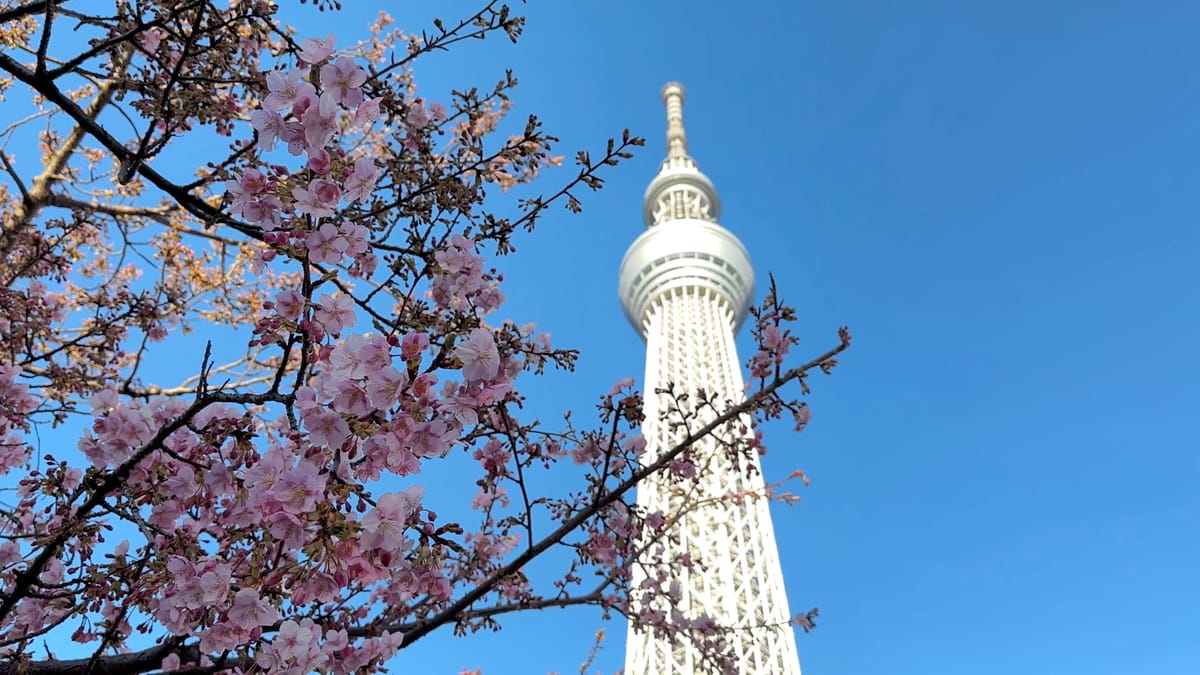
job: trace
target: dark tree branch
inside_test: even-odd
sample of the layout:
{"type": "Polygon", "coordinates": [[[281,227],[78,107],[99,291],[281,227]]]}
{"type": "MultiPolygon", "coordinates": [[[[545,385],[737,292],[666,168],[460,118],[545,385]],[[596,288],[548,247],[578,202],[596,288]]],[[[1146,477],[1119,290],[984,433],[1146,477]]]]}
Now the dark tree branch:
{"type": "Polygon", "coordinates": [[[25,661],[10,658],[0,662],[0,675],[134,675],[161,669],[162,660],[172,654],[179,655],[181,662],[197,662],[200,656],[197,644],[185,646],[181,644],[182,639],[176,639],[161,645],[137,652],[107,655],[95,659],[91,657],[69,660],[25,661]]]}
{"type": "Polygon", "coordinates": [[[28,2],[19,6],[3,10],[0,10],[0,23],[5,23],[21,19],[31,15],[46,11],[48,8],[60,5],[65,0],[38,0],[33,2],[28,2]]]}
{"type": "Polygon", "coordinates": [[[658,457],[654,462],[639,469],[612,490],[601,495],[595,501],[567,520],[549,535],[523,552],[475,588],[466,593],[436,616],[404,632],[404,646],[410,645],[439,627],[454,620],[493,589],[498,583],[517,572],[534,559],[558,543],[643,481],[664,468],[681,453],[700,440],[707,437],[722,426],[754,409],[788,383],[803,378],[810,369],[827,367],[836,356],[849,347],[849,334],[843,329],[840,344],[813,360],[790,370],[743,402],[737,405],[690,434],[678,444],[658,457]]]}
{"type": "Polygon", "coordinates": [[[216,222],[229,225],[246,235],[261,240],[262,234],[258,229],[229,217],[221,210],[170,180],[148,165],[136,161],[136,153],[114,137],[96,121],[95,115],[83,110],[50,79],[39,76],[6,54],[0,53],[0,69],[11,74],[14,78],[28,85],[72,118],[80,129],[92,137],[117,158],[123,166],[136,162],[136,172],[157,188],[172,198],[189,213],[205,222],[216,222]]]}

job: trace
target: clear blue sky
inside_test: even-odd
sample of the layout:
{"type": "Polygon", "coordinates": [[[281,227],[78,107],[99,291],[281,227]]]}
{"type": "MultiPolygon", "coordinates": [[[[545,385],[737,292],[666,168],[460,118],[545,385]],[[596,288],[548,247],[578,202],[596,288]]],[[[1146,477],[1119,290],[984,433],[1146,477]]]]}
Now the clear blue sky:
{"type": "MultiPolygon", "coordinates": [[[[512,314],[540,320],[560,341],[583,349],[580,383],[560,392],[554,404],[585,409],[595,392],[621,374],[642,375],[643,343],[623,322],[614,286],[620,257],[641,228],[641,196],[664,150],[659,86],[675,78],[688,87],[685,116],[692,153],[723,195],[723,223],[746,242],[761,278],[773,271],[784,296],[800,309],[803,344],[815,351],[831,344],[838,324],[850,324],[857,341],[834,377],[816,382],[813,425],[799,438],[772,429],[768,476],[804,467],[813,479],[801,505],[775,513],[791,606],[822,608],[818,630],[798,637],[803,668],[810,674],[1195,673],[1200,666],[1200,432],[1200,348],[1200,42],[1196,38],[1200,9],[1183,2],[705,2],[530,2],[526,35],[518,47],[488,43],[425,62],[419,76],[487,84],[502,64],[517,70],[519,111],[538,113],[573,149],[629,126],[651,142],[635,161],[611,173],[607,189],[587,200],[582,216],[555,218],[507,264],[512,314]]],[[[482,665],[489,674],[572,670],[596,622],[586,614],[556,612],[493,639],[421,650],[431,667],[482,665]],[[551,646],[553,657],[525,660],[551,646]]],[[[608,625],[613,640],[601,663],[611,673],[621,662],[621,626],[608,625]]]]}
{"type": "MultiPolygon", "coordinates": [[[[626,125],[650,141],[636,159],[608,174],[608,188],[586,199],[582,216],[558,212],[503,265],[511,318],[538,321],[562,345],[583,349],[579,377],[526,385],[536,414],[552,420],[564,406],[586,414],[598,394],[623,375],[642,376],[643,343],[624,322],[616,295],[616,272],[625,249],[641,230],[641,193],[663,155],[662,83],[680,79],[688,89],[685,117],[692,154],[721,191],[724,223],[746,243],[761,279],[774,272],[784,298],[799,308],[802,344],[815,353],[834,343],[837,325],[849,324],[857,340],[834,377],[815,381],[813,425],[800,437],[769,429],[768,478],[803,467],[814,480],[799,506],[774,512],[792,610],[820,606],[819,628],[797,638],[803,667],[809,675],[1192,674],[1200,667],[1200,436],[1196,429],[1200,399],[1200,189],[1200,8],[1185,2],[740,2],[541,1],[524,6],[530,22],[518,47],[496,39],[432,57],[417,67],[427,96],[451,86],[489,85],[511,66],[523,83],[515,95],[518,114],[536,112],[563,140],[562,149],[596,148],[626,125]]],[[[403,653],[395,672],[448,672],[483,666],[486,675],[575,670],[599,626],[611,634],[599,667],[615,672],[623,659],[623,625],[576,610],[532,615],[494,636],[433,637],[403,653]]],[[[346,0],[347,14],[333,21],[304,7],[291,10],[306,36],[335,27],[347,45],[380,3],[346,0]]],[[[401,27],[417,29],[438,13],[447,20],[479,3],[387,3],[401,27]]]]}

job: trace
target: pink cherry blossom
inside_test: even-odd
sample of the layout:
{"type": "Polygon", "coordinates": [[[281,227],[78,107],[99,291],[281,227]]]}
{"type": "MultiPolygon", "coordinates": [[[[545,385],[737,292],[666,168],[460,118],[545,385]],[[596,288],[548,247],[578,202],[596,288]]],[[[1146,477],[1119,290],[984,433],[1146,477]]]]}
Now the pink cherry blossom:
{"type": "Polygon", "coordinates": [[[335,35],[331,33],[325,39],[307,38],[301,41],[298,56],[301,61],[310,64],[320,64],[329,58],[334,53],[335,35]]]}
{"type": "MultiPolygon", "coordinates": [[[[313,510],[317,501],[323,499],[326,479],[317,466],[311,462],[302,460],[295,466],[284,471],[271,490],[273,496],[281,507],[294,514],[308,513],[313,510]]],[[[313,434],[310,428],[310,439],[313,434]]],[[[350,432],[347,427],[346,436],[350,432]]]]}
{"type": "Polygon", "coordinates": [[[353,120],[353,124],[358,127],[365,127],[380,119],[380,108],[381,100],[377,98],[372,99],[368,99],[359,104],[354,114],[353,120]]]}
{"type": "Polygon", "coordinates": [[[204,603],[213,604],[223,602],[231,590],[232,578],[231,579],[232,568],[226,564],[215,564],[213,568],[206,571],[199,577],[199,585],[202,591],[202,599],[204,603]]]}
{"type": "Polygon", "coordinates": [[[603,565],[611,565],[616,559],[617,554],[616,541],[612,535],[596,532],[592,532],[590,537],[586,545],[586,551],[592,558],[596,562],[603,565]]]}
{"type": "Polygon", "coordinates": [[[267,72],[266,81],[269,93],[262,103],[269,110],[278,111],[294,104],[298,97],[315,94],[315,90],[311,84],[304,80],[304,74],[299,70],[282,71],[275,70],[267,72]]]}
{"type": "Polygon", "coordinates": [[[413,103],[409,108],[405,116],[405,120],[411,130],[420,131],[430,124],[431,119],[430,115],[418,98],[418,101],[413,103]]]}
{"type": "Polygon", "coordinates": [[[288,673],[303,673],[323,670],[328,656],[321,651],[320,642],[321,631],[310,618],[305,618],[298,622],[291,619],[283,621],[276,636],[267,650],[266,664],[271,672],[288,673]]]}
{"type": "MultiPolygon", "coordinates": [[[[441,409],[443,413],[448,414],[464,428],[476,425],[479,421],[478,408],[480,407],[473,397],[465,396],[448,396],[443,398],[441,409]]],[[[453,382],[448,382],[447,385],[453,385],[453,382]]]]}
{"type": "Polygon", "coordinates": [[[258,195],[269,190],[272,186],[266,177],[256,169],[251,168],[244,171],[237,181],[237,185],[243,195],[252,196],[258,195]]]}
{"type": "Polygon", "coordinates": [[[346,328],[353,326],[356,321],[353,298],[345,294],[333,295],[325,293],[320,296],[314,316],[314,320],[323,328],[326,333],[333,335],[338,335],[346,328]]]}
{"type": "Polygon", "coordinates": [[[253,588],[243,588],[235,594],[233,603],[226,613],[227,618],[233,625],[248,630],[271,624],[278,620],[278,610],[265,599],[261,597],[257,589],[253,588]]]}
{"type": "Polygon", "coordinates": [[[378,175],[378,169],[373,159],[364,157],[355,161],[353,173],[345,179],[345,197],[348,201],[357,202],[364,200],[369,197],[375,185],[378,175]]]}
{"type": "Polygon", "coordinates": [[[447,454],[458,435],[458,430],[449,426],[444,420],[436,419],[416,424],[409,438],[410,445],[414,454],[419,457],[442,457],[447,454]]]}
{"type": "Polygon", "coordinates": [[[438,381],[437,374],[430,372],[424,372],[419,375],[413,380],[411,389],[413,394],[418,397],[423,404],[431,404],[436,398],[436,394],[435,387],[438,381]]]}
{"type": "Polygon", "coordinates": [[[481,448],[477,450],[473,453],[473,457],[480,462],[481,466],[490,474],[501,474],[505,472],[505,468],[510,458],[510,454],[504,444],[496,439],[492,439],[481,448]]]}
{"type": "Polygon", "coordinates": [[[454,354],[462,363],[463,376],[469,381],[474,380],[489,380],[495,377],[499,369],[500,361],[497,346],[491,331],[483,328],[476,328],[470,332],[467,339],[458,343],[455,347],[454,354]]]}
{"type": "Polygon", "coordinates": [[[284,135],[286,130],[286,123],[284,119],[278,112],[268,109],[258,109],[250,113],[250,124],[258,133],[258,143],[261,148],[266,151],[272,150],[284,135]]]}
{"type": "Polygon", "coordinates": [[[761,341],[762,347],[768,350],[774,350],[783,345],[783,338],[779,326],[770,325],[763,328],[761,341]]]}
{"type": "Polygon", "coordinates": [[[427,334],[420,332],[412,332],[405,334],[401,342],[401,359],[405,361],[411,361],[420,358],[422,353],[431,345],[427,334]]]}
{"type": "Polygon", "coordinates": [[[390,453],[387,458],[387,467],[393,472],[400,476],[406,476],[419,473],[420,469],[420,462],[416,455],[412,453],[410,449],[404,448],[399,448],[394,452],[390,453]]]}
{"type": "Polygon", "coordinates": [[[506,490],[503,486],[499,486],[490,491],[482,491],[476,494],[471,503],[471,508],[481,510],[491,508],[493,504],[498,504],[502,507],[507,506],[509,502],[509,498],[506,490]]]}
{"type": "Polygon", "coordinates": [[[368,374],[368,369],[364,356],[364,348],[368,343],[368,337],[356,333],[346,336],[344,340],[334,346],[329,357],[329,363],[331,367],[330,375],[335,378],[348,380],[362,378],[368,374]]]}
{"type": "Polygon", "coordinates": [[[389,365],[388,367],[372,372],[367,381],[366,390],[372,407],[378,410],[387,410],[398,401],[409,381],[408,374],[389,365]]]}
{"type": "Polygon", "coordinates": [[[343,223],[340,229],[347,246],[345,253],[359,260],[366,258],[375,259],[368,237],[370,232],[364,225],[347,221],[343,223]]]}
{"type": "Polygon", "coordinates": [[[367,78],[367,72],[351,58],[344,56],[321,67],[320,74],[320,81],[325,90],[331,93],[338,103],[348,108],[356,106],[363,102],[363,94],[360,88],[367,78]]]}
{"type": "Polygon", "coordinates": [[[315,446],[335,449],[340,448],[350,436],[350,430],[347,423],[340,414],[331,410],[313,408],[304,412],[303,416],[304,424],[309,433],[310,440],[315,446]]]}
{"type": "Polygon", "coordinates": [[[311,152],[324,147],[333,137],[337,130],[336,117],[336,104],[331,96],[327,94],[322,94],[317,105],[308,105],[299,116],[304,130],[304,140],[307,150],[311,152]]]}
{"type": "Polygon", "coordinates": [[[308,155],[308,168],[318,175],[324,175],[328,174],[332,167],[332,157],[326,148],[320,148],[314,151],[310,151],[308,155]]]}
{"type": "Polygon", "coordinates": [[[348,243],[342,236],[338,227],[331,222],[324,222],[314,231],[309,233],[305,239],[305,246],[308,252],[310,261],[319,264],[327,263],[336,265],[341,263],[348,247],[348,243]]]}
{"type": "Polygon", "coordinates": [[[296,201],[297,208],[302,212],[316,217],[333,216],[341,196],[341,189],[335,182],[325,179],[315,179],[305,187],[298,187],[293,190],[293,197],[296,201]]]}
{"type": "Polygon", "coordinates": [[[298,291],[288,289],[280,292],[274,300],[276,312],[283,318],[289,320],[296,320],[300,315],[304,308],[304,298],[298,291]]]}
{"type": "Polygon", "coordinates": [[[259,508],[272,498],[272,490],[280,479],[286,467],[288,461],[283,450],[276,448],[261,456],[258,462],[246,470],[244,476],[244,483],[249,492],[248,505],[252,508],[259,508]]]}
{"type": "Polygon", "coordinates": [[[251,630],[228,621],[219,621],[210,628],[202,632],[199,645],[201,650],[208,652],[221,652],[234,649],[250,638],[251,630]]]}
{"type": "Polygon", "coordinates": [[[234,197],[234,205],[243,204],[251,198],[267,190],[269,186],[268,182],[261,172],[253,168],[248,168],[235,180],[225,181],[226,191],[234,197]]]}
{"type": "Polygon", "coordinates": [[[267,532],[285,548],[291,550],[299,549],[309,542],[310,537],[304,521],[297,514],[284,510],[280,510],[271,513],[266,517],[265,528],[267,532]]]}
{"type": "Polygon", "coordinates": [[[338,384],[338,390],[333,400],[333,407],[339,411],[354,416],[359,417],[368,415],[372,409],[368,394],[362,386],[352,381],[343,381],[338,384]]]}
{"type": "Polygon", "coordinates": [[[137,40],[140,46],[148,52],[152,54],[157,51],[164,36],[163,30],[156,28],[139,33],[137,40]]]}
{"type": "Polygon", "coordinates": [[[361,541],[364,547],[370,549],[376,548],[391,551],[398,551],[405,547],[407,543],[404,534],[405,525],[409,517],[420,505],[423,494],[423,489],[417,485],[404,491],[385,494],[378,499],[376,507],[365,516],[362,521],[363,533],[361,541]]]}
{"type": "Polygon", "coordinates": [[[282,208],[282,201],[273,195],[259,195],[246,201],[240,213],[249,222],[262,226],[264,230],[271,231],[278,228],[281,223],[280,212],[282,208]]]}
{"type": "Polygon", "coordinates": [[[305,126],[299,121],[291,120],[286,122],[283,132],[280,135],[280,139],[287,143],[287,152],[295,157],[305,153],[307,149],[306,131],[305,126]]]}

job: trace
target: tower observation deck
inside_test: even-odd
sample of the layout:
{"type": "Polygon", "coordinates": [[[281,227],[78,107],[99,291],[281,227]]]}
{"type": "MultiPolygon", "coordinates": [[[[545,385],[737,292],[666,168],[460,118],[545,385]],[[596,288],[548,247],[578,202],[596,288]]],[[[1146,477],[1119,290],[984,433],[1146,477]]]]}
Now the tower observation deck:
{"type": "MultiPolygon", "coordinates": [[[[749,255],[739,240],[719,223],[720,201],[716,189],[688,154],[682,111],[684,88],[671,82],[661,90],[667,117],[667,155],[645,193],[643,214],[647,228],[631,245],[619,269],[619,293],[626,317],[647,342],[644,433],[647,441],[645,462],[653,462],[659,453],[680,443],[687,431],[661,419],[671,409],[668,397],[653,392],[672,384],[677,392],[693,395],[702,388],[713,401],[740,400],[745,390],[733,336],[747,316],[756,283],[749,255]]],[[[655,610],[709,618],[735,658],[734,672],[751,674],[800,675],[800,668],[758,456],[731,459],[726,444],[709,438],[692,449],[698,477],[690,480],[658,474],[638,487],[637,504],[648,513],[658,511],[671,517],[664,536],[650,546],[645,560],[633,567],[631,611],[655,610]],[[674,608],[661,598],[638,596],[643,582],[665,570],[670,574],[669,584],[679,590],[674,608]]],[[[631,629],[626,646],[626,675],[688,675],[712,672],[716,667],[695,636],[631,629]]]]}

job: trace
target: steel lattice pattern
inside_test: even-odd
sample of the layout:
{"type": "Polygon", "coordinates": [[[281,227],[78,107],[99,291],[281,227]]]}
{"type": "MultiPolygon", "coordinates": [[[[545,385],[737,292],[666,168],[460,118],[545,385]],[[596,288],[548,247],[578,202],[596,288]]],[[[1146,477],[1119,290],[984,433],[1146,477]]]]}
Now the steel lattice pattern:
{"type": "MultiPolygon", "coordinates": [[[[695,457],[700,470],[697,481],[663,479],[640,486],[637,503],[649,512],[682,513],[662,542],[661,560],[676,560],[681,553],[691,556],[692,568],[677,572],[681,595],[680,607],[686,614],[711,616],[730,642],[741,673],[800,674],[773,531],[757,456],[732,458],[724,446],[713,440],[697,449],[695,457]],[[755,464],[748,473],[746,461],[755,464]],[[753,495],[738,499],[734,495],[753,495]]],[[[693,392],[702,388],[720,400],[741,397],[743,389],[733,335],[733,315],[721,296],[702,287],[681,288],[655,301],[647,313],[646,426],[649,462],[657,451],[674,446],[687,432],[685,427],[673,429],[657,420],[671,400],[649,395],[657,388],[673,382],[677,392],[693,392]]],[[[631,675],[706,673],[712,666],[702,660],[701,651],[686,640],[674,641],[646,632],[630,631],[625,672],[631,675]]],[[[634,588],[652,568],[634,567],[634,588]]],[[[695,423],[707,421],[702,415],[695,423]]]]}

